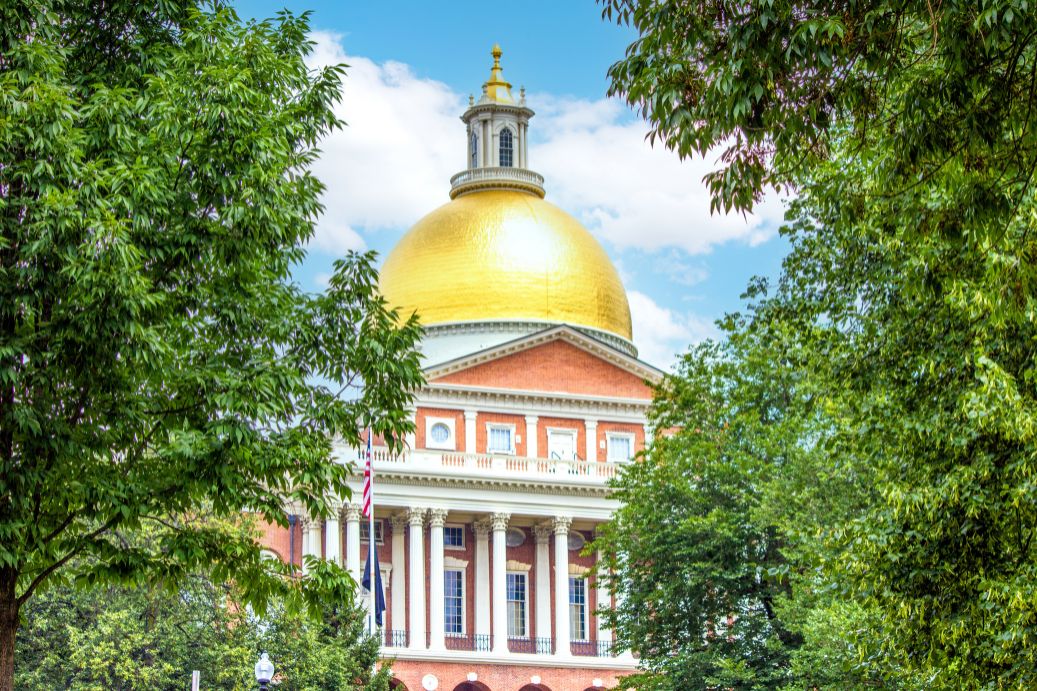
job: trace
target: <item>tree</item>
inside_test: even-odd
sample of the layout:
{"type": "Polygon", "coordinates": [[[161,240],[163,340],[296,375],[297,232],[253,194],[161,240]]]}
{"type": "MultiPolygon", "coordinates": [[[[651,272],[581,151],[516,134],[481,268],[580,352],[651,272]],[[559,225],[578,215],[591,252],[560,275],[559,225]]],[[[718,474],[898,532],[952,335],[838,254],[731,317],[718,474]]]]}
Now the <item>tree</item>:
{"type": "Polygon", "coordinates": [[[1034,614],[1037,512],[1034,508],[1035,312],[1034,234],[1037,212],[1033,174],[1037,166],[1037,15],[1028,3],[745,3],[605,1],[605,14],[633,23],[642,34],[612,71],[613,89],[643,109],[654,135],[682,154],[726,146],[725,166],[709,178],[716,207],[748,209],[769,184],[796,190],[785,233],[792,248],[771,294],[758,294],[760,318],[789,338],[787,352],[815,395],[823,421],[804,441],[818,448],[827,467],[848,467],[871,488],[857,515],[835,515],[820,537],[789,557],[794,572],[818,564],[822,579],[863,612],[862,625],[850,640],[865,663],[877,661],[882,678],[909,688],[1023,688],[1035,681],[1034,614]]]}
{"type": "Polygon", "coordinates": [[[182,580],[178,589],[134,588],[106,585],[91,589],[60,587],[44,592],[28,604],[17,657],[16,688],[32,691],[49,691],[53,689],[146,691],[185,688],[192,669],[201,672],[203,688],[254,689],[253,667],[261,651],[269,653],[276,666],[280,689],[299,691],[311,689],[349,689],[353,691],[388,691],[389,666],[373,671],[379,655],[379,641],[364,634],[364,616],[348,604],[322,606],[319,621],[289,612],[276,600],[262,619],[250,614],[247,608],[236,606],[234,591],[197,574],[182,580]]]}
{"type": "Polygon", "coordinates": [[[56,0],[6,3],[0,8],[0,553],[0,691],[11,689],[18,612],[43,587],[74,582],[139,584],[157,577],[173,581],[204,565],[215,582],[232,580],[258,612],[271,595],[287,598],[290,607],[319,606],[316,587],[343,598],[353,587],[348,575],[330,565],[314,563],[310,579],[284,579],[289,567],[262,560],[256,544],[198,516],[231,519],[247,509],[284,524],[289,501],[316,516],[326,512],[328,495],[346,493],[347,468],[329,461],[332,439],[358,444],[363,424],[394,440],[407,429],[405,407],[421,377],[415,346],[420,334],[414,319],[402,323],[376,293],[372,256],[353,254],[338,262],[326,293],[309,295],[290,279],[319,213],[322,185],[309,171],[321,135],[341,125],[332,112],[344,68],[306,69],[308,17],[282,13],[276,21],[242,23],[228,6],[183,1],[94,3],[56,0]],[[150,530],[146,543],[129,539],[142,526],[150,530]]]}

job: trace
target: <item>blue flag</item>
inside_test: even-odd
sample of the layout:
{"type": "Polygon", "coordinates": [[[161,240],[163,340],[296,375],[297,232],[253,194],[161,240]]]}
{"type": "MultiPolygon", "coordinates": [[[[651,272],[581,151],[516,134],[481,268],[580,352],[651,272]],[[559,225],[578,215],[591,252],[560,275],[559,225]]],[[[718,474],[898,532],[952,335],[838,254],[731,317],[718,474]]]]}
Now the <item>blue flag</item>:
{"type": "Polygon", "coordinates": [[[376,544],[374,539],[369,539],[369,550],[362,577],[361,586],[369,591],[371,590],[370,580],[371,564],[373,559],[376,583],[375,588],[375,621],[378,626],[383,626],[383,613],[385,609],[385,603],[380,570],[378,563],[376,544]]]}

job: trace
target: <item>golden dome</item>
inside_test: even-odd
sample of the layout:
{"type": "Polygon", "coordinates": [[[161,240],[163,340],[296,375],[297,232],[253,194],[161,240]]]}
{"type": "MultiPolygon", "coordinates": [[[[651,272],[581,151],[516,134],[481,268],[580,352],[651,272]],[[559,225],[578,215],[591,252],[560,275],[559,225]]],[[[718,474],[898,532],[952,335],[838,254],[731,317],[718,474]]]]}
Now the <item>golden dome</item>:
{"type": "Polygon", "coordinates": [[[400,307],[402,315],[417,311],[425,326],[458,322],[521,321],[565,323],[611,333],[629,341],[632,336],[630,312],[624,288],[604,249],[574,217],[536,196],[518,191],[494,190],[463,195],[426,215],[404,236],[388,256],[380,274],[380,290],[391,305],[400,307]]]}

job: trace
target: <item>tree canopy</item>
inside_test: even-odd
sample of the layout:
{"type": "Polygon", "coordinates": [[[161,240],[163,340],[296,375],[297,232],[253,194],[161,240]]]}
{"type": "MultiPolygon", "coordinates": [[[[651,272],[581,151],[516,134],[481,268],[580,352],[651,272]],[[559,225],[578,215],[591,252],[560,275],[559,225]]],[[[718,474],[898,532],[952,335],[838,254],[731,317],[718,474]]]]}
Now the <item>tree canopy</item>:
{"type": "Polygon", "coordinates": [[[175,0],[156,3],[18,0],[0,5],[0,689],[11,689],[14,635],[19,611],[41,587],[63,583],[142,582],[158,577],[173,580],[204,564],[216,582],[232,579],[257,608],[272,594],[315,607],[317,585],[341,594],[353,587],[346,573],[329,565],[316,565],[309,579],[282,579],[288,567],[261,560],[256,544],[199,517],[229,518],[251,510],[283,524],[289,504],[315,516],[325,513],[330,495],[345,495],[347,469],[329,460],[333,439],[359,444],[359,429],[368,424],[388,439],[402,438],[410,392],[420,381],[415,320],[401,322],[377,294],[371,254],[352,254],[337,263],[326,292],[309,294],[291,280],[320,210],[321,183],[309,172],[321,137],[341,124],[332,111],[345,67],[308,69],[308,17],[282,13],[273,21],[243,22],[224,4],[175,0]],[[152,538],[142,543],[126,537],[144,526],[152,538]]]}
{"type": "MultiPolygon", "coordinates": [[[[707,370],[686,363],[660,395],[662,412],[676,400],[673,393],[733,370],[759,389],[787,382],[782,410],[796,421],[759,428],[764,438],[792,446],[755,445],[747,450],[752,463],[741,462],[725,436],[712,447],[693,446],[695,430],[710,430],[733,405],[764,422],[773,418],[770,405],[744,403],[742,384],[709,409],[682,402],[684,431],[647,454],[648,467],[681,466],[686,449],[697,449],[700,466],[715,457],[750,501],[741,516],[774,532],[781,563],[762,562],[760,579],[781,576],[789,589],[774,611],[782,624],[799,637],[784,640],[786,683],[846,688],[859,681],[901,688],[1026,688],[1036,680],[1034,597],[1037,572],[1035,466],[1035,256],[1037,140],[1037,14],[1027,2],[957,3],[650,2],[605,0],[604,14],[632,23],[642,35],[611,71],[613,89],[642,109],[655,136],[683,155],[725,147],[724,166],[709,178],[716,207],[747,210],[771,184],[794,191],[783,232],[791,247],[777,282],[750,285],[750,310],[724,324],[728,344],[707,370]],[[827,680],[802,676],[811,669],[834,673],[827,680]]],[[[651,492],[638,501],[645,525],[663,527],[671,509],[651,492]]],[[[645,582],[623,562],[624,545],[620,546],[616,588],[635,596],[645,582]]],[[[731,549],[731,560],[710,577],[760,564],[758,554],[731,549]]],[[[719,501],[694,509],[695,521],[712,518],[729,505],[719,501]]],[[[696,470],[686,489],[698,500],[708,473],[696,470]]],[[[775,686],[758,667],[746,689],[775,686]]],[[[674,650],[664,646],[646,657],[646,669],[674,650]]],[[[713,588],[705,573],[683,587],[713,588]]],[[[617,626],[634,628],[621,611],[617,626]]],[[[762,641],[748,622],[745,634],[762,641]]]]}

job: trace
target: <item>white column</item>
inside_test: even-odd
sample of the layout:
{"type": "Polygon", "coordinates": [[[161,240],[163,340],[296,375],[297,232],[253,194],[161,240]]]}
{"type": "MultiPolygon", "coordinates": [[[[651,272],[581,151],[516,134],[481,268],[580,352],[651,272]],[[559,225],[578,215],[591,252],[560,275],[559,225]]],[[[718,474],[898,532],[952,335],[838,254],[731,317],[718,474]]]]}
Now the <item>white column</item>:
{"type": "MultiPolygon", "coordinates": [[[[412,431],[405,434],[404,440],[407,449],[414,449],[416,445],[416,433],[412,431]]],[[[416,425],[416,409],[408,409],[408,418],[411,423],[416,425]]]]}
{"type": "MultiPolygon", "coordinates": [[[[535,607],[536,619],[535,634],[538,639],[550,639],[552,630],[551,624],[549,542],[552,529],[549,524],[539,524],[533,527],[536,545],[535,552],[535,607]]],[[[537,649],[536,653],[551,653],[550,649],[543,650],[537,649]]]]}
{"type": "MultiPolygon", "coordinates": [[[[488,539],[490,531],[490,523],[486,521],[480,521],[475,523],[473,527],[475,538],[475,636],[489,636],[491,632],[490,625],[490,584],[489,551],[488,539]]],[[[487,639],[476,639],[477,646],[487,639]]],[[[476,651],[484,651],[487,649],[481,649],[477,647],[476,651]]]]}
{"type": "Polygon", "coordinates": [[[591,461],[595,461],[599,460],[599,447],[597,439],[597,428],[598,424],[597,420],[591,419],[585,419],[586,445],[586,460],[591,461]]]}
{"type": "Polygon", "coordinates": [[[310,519],[309,526],[309,546],[311,555],[320,558],[321,556],[321,548],[323,543],[322,538],[322,531],[323,523],[320,518],[310,519]]]}
{"type": "Polygon", "coordinates": [[[430,594],[429,610],[430,618],[430,650],[445,650],[445,644],[444,601],[445,597],[444,582],[444,527],[447,511],[442,509],[432,509],[429,513],[430,535],[430,572],[429,576],[430,594]]]}
{"type": "Polygon", "coordinates": [[[357,504],[350,504],[345,508],[346,526],[346,568],[359,585],[361,577],[360,530],[361,507],[357,504]]]}
{"type": "MultiPolygon", "coordinates": [[[[612,609],[611,594],[599,571],[599,575],[595,577],[596,595],[596,609],[612,609]]],[[[612,630],[606,627],[602,618],[599,614],[597,617],[597,640],[600,642],[608,642],[612,641],[612,630]]],[[[596,565],[600,567],[602,560],[602,554],[599,549],[596,555],[596,565]]]]}
{"type": "Polygon", "coordinates": [[[522,122],[517,123],[517,142],[516,151],[517,167],[522,168],[526,168],[524,152],[525,128],[522,122]]]}
{"type": "Polygon", "coordinates": [[[528,123],[524,123],[523,126],[522,151],[523,167],[527,168],[529,167],[528,156],[528,123]]]}
{"type": "Polygon", "coordinates": [[[510,516],[505,513],[494,513],[491,518],[493,543],[492,606],[492,625],[493,632],[492,651],[496,654],[508,652],[507,638],[506,571],[506,534],[507,526],[510,516]]]}
{"type": "Polygon", "coordinates": [[[391,517],[392,537],[392,565],[390,591],[392,628],[396,631],[402,631],[406,630],[405,557],[405,546],[404,533],[407,523],[406,516],[397,514],[391,517]]]}
{"type": "Polygon", "coordinates": [[[464,410],[465,430],[465,445],[464,452],[470,454],[476,453],[477,426],[477,412],[472,410],[464,410]]]}
{"type": "Polygon", "coordinates": [[[525,428],[527,456],[531,458],[537,458],[539,454],[538,447],[538,416],[525,416],[526,427],[525,428]]]}
{"type": "Polygon", "coordinates": [[[492,139],[490,129],[490,124],[489,120],[482,120],[482,136],[481,141],[483,149],[483,166],[488,167],[492,166],[491,150],[492,148],[492,139]]]}
{"type": "Polygon", "coordinates": [[[569,616],[569,581],[568,536],[571,518],[565,517],[554,518],[555,552],[555,655],[564,657],[571,655],[569,616]]]}
{"type": "Polygon", "coordinates": [[[408,636],[410,648],[422,650],[426,649],[425,572],[424,566],[423,533],[423,526],[426,510],[422,508],[414,508],[409,510],[407,517],[410,528],[409,541],[409,616],[408,636]]]}
{"type": "Polygon", "coordinates": [[[326,522],[326,558],[338,566],[342,566],[341,551],[341,535],[340,512],[342,508],[340,504],[335,504],[331,515],[326,522]]]}
{"type": "Polygon", "coordinates": [[[308,572],[305,556],[312,555],[312,551],[310,543],[310,533],[309,526],[311,519],[300,516],[298,521],[300,526],[302,546],[301,547],[301,573],[305,576],[308,572]]]}

